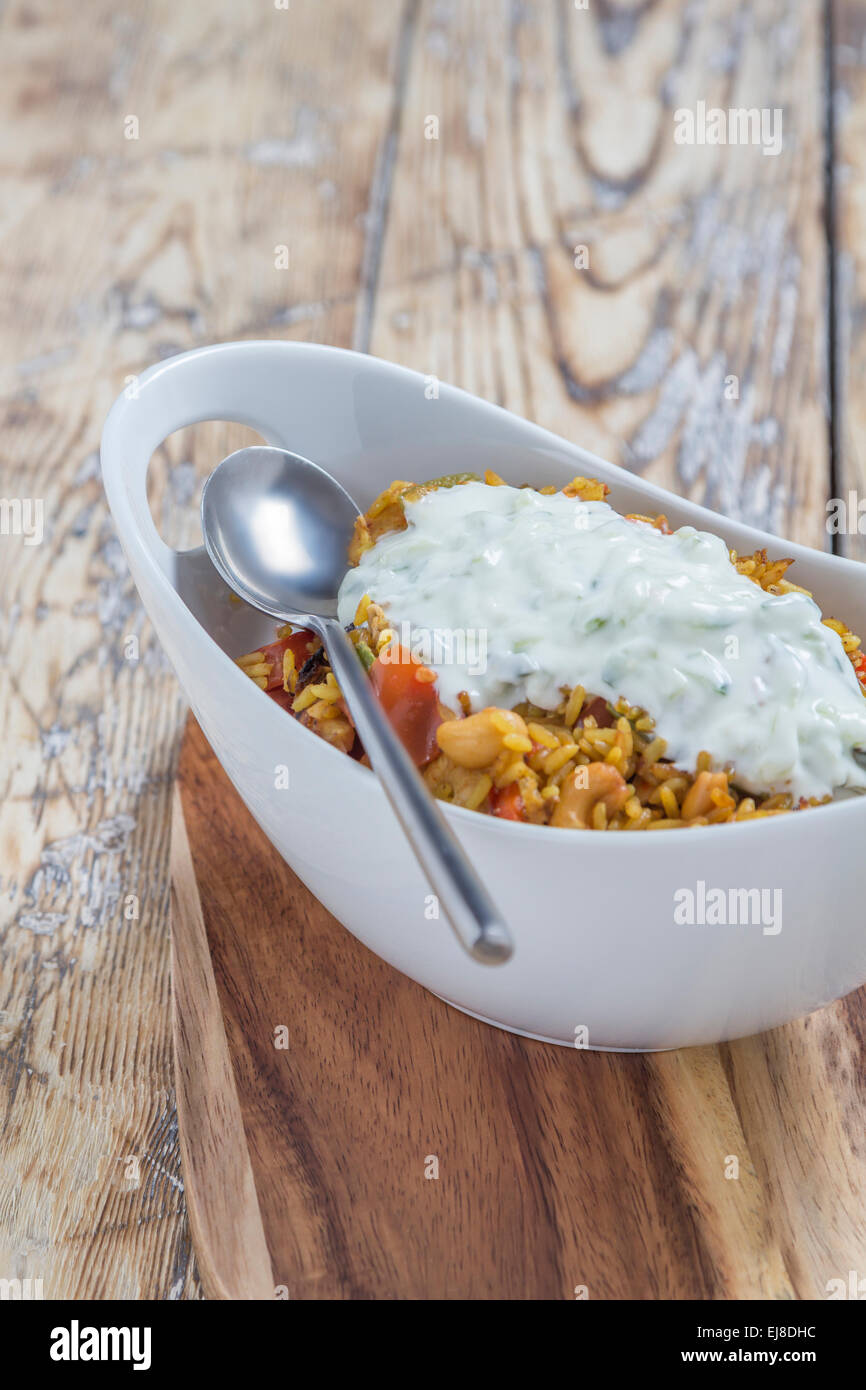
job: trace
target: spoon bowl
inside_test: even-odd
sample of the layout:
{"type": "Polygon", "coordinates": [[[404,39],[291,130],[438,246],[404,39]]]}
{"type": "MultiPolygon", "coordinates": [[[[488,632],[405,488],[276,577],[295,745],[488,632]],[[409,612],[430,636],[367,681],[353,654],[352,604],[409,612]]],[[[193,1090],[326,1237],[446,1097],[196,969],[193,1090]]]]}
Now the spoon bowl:
{"type": "Polygon", "coordinates": [[[230,454],[208,478],[201,497],[202,521],[209,556],[227,582],[252,605],[278,618],[291,611],[308,617],[336,618],[336,595],[346,568],[347,548],[359,510],[350,496],[336,480],[309,460],[285,450],[255,445],[230,454]]]}
{"type": "Polygon", "coordinates": [[[228,456],[211,474],[204,487],[201,506],[203,536],[209,556],[224,580],[247,602],[282,621],[310,629],[320,637],[359,736],[435,894],[463,947],[479,962],[489,965],[508,961],[513,949],[510,934],[477,874],[429,792],[374,694],[353,644],[336,618],[338,589],[346,569],[348,544],[359,510],[345,489],[318,466],[288,450],[256,445],[228,456]]]}

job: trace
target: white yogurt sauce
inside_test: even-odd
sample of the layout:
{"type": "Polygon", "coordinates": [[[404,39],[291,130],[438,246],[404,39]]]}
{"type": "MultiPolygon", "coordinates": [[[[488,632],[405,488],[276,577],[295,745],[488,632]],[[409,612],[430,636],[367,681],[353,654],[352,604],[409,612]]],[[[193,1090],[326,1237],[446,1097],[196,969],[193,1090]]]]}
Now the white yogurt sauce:
{"type": "Polygon", "coordinates": [[[409,529],[383,536],[346,575],[339,592],[339,619],[348,626],[364,593],[370,596],[435,669],[443,702],[458,709],[457,692],[467,691],[474,710],[489,705],[511,707],[525,700],[549,710],[561,703],[563,687],[580,685],[615,702],[621,696],[651,714],[674,762],[691,770],[700,751],[708,750],[716,767],[734,765],[736,785],[753,792],[790,792],[796,797],[824,797],[840,787],[866,788],[866,773],[852,757],[853,748],[866,748],[866,700],[838,635],[822,623],[818,605],[803,593],[772,596],[734,569],[722,538],[686,526],[667,536],[647,524],[628,521],[606,504],[502,486],[469,483],[434,491],[405,506],[409,529]],[[478,643],[486,644],[486,660],[476,660],[478,643]]]}

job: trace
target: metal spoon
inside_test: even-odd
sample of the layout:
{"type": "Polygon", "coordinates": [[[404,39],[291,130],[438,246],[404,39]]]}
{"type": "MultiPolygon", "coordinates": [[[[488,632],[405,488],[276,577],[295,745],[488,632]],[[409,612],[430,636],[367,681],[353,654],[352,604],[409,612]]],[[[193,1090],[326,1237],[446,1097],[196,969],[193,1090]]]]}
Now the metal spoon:
{"type": "Polygon", "coordinates": [[[514,951],[510,933],[382,709],[352,643],[336,617],[338,588],[347,566],[347,547],[359,511],[349,494],[328,473],[306,459],[282,449],[258,446],[239,450],[222,461],[207,480],[202,494],[201,511],[204,542],[211,560],[226,583],[252,606],[290,624],[312,629],[322,641],[361,740],[420,863],[461,944],[479,961],[490,965],[508,960],[514,951]]]}

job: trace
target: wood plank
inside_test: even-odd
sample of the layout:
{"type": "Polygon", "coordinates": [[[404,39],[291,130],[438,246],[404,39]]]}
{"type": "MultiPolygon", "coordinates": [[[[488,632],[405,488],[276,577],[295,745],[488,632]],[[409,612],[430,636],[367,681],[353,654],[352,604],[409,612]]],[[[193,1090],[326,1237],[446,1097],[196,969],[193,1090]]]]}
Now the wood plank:
{"type": "MultiPolygon", "coordinates": [[[[1,539],[2,657],[0,976],[0,1132],[0,1275],[42,1278],[46,1297],[160,1298],[198,1296],[180,1174],[169,1026],[168,869],[171,787],[185,711],[130,582],[101,495],[96,454],[104,415],[127,376],[177,350],[224,338],[290,336],[350,344],[364,278],[369,190],[392,116],[394,55],[402,9],[398,0],[374,6],[294,0],[290,8],[155,3],[124,9],[94,0],[83,23],[62,7],[13,0],[0,15],[0,318],[4,497],[35,497],[44,503],[45,543],[25,548],[21,536],[1,539]],[[124,138],[126,117],[139,121],[138,140],[124,138]],[[138,661],[124,659],[129,637],[139,641],[138,661]],[[274,251],[288,246],[289,269],[279,269],[274,251]],[[138,920],[124,919],[129,897],[137,898],[138,920]]],[[[155,471],[153,506],[177,542],[187,537],[197,482],[239,435],[216,425],[170,440],[155,471]]]]}
{"type": "Polygon", "coordinates": [[[649,6],[591,6],[587,11],[538,1],[514,7],[445,6],[424,0],[409,75],[372,343],[373,351],[480,392],[623,464],[721,510],[821,546],[829,470],[825,408],[822,48],[821,7],[719,0],[694,8],[669,0],[649,6]],[[680,145],[673,140],[675,111],[706,106],[782,108],[783,147],[775,158],[755,147],[680,145]],[[425,120],[439,114],[439,139],[425,139],[425,120]],[[589,264],[575,268],[575,247],[587,247],[589,264]],[[727,378],[736,378],[737,398],[726,395],[727,378]]]}
{"type": "MultiPolygon", "coordinates": [[[[223,1024],[253,1177],[274,1277],[292,1299],[378,1298],[573,1299],[580,1285],[592,1299],[826,1298],[828,1282],[858,1267],[866,1231],[862,1202],[866,1165],[861,1138],[866,1112],[866,1082],[859,1066],[866,1015],[866,989],[799,1023],[732,1044],[651,1055],[590,1053],[536,1043],[470,1020],[389,967],[347,934],[288,870],[249,815],[191,719],[179,765],[180,804],[200,898],[220,1008],[214,1019],[214,984],[197,968],[182,980],[186,1009],[214,1035],[223,1024]],[[287,1029],[288,1047],[277,1046],[276,1029],[287,1029]]],[[[227,1198],[225,1163],[196,1128],[186,1136],[197,1166],[185,1168],[191,1201],[217,1212],[227,1198]]],[[[218,1112],[227,1092],[216,1068],[191,1063],[184,1071],[199,1116],[218,1112]]],[[[220,1222],[202,1222],[202,1269],[212,1268],[210,1241],[223,1245],[220,1222]]],[[[173,923],[180,955],[193,916],[183,912],[173,923]]]]}
{"type": "Polygon", "coordinates": [[[833,535],[838,552],[866,560],[866,12],[855,0],[831,0],[831,66],[835,128],[834,171],[834,301],[836,310],[835,359],[836,465],[832,495],[845,504],[841,528],[833,535]]]}
{"type": "Polygon", "coordinates": [[[187,1200],[199,1264],[206,1288],[221,1299],[273,1298],[275,1286],[244,1136],[240,1107],[230,1062],[196,880],[179,797],[175,789],[172,813],[171,876],[172,904],[172,1009],[178,1118],[187,1200]]]}

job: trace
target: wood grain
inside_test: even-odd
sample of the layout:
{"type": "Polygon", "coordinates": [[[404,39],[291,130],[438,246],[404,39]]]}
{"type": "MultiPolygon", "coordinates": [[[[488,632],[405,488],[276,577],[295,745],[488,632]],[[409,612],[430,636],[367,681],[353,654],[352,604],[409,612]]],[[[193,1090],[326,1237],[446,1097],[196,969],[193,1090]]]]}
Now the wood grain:
{"type": "Polygon", "coordinates": [[[826,247],[823,214],[823,33],[821,7],[776,1],[709,0],[699,7],[666,0],[650,5],[447,5],[421,0],[405,98],[371,349],[497,400],[604,455],[711,506],[818,546],[828,543],[822,520],[829,482],[825,362],[826,247]],[[767,157],[756,146],[679,146],[673,139],[675,111],[706,106],[782,109],[782,153],[767,157]],[[439,114],[439,139],[425,139],[427,118],[439,114]],[[574,266],[578,248],[584,248],[589,264],[574,266]]]}
{"type": "MultiPolygon", "coordinates": [[[[169,1055],[169,806],[185,710],[133,591],[101,494],[96,450],[106,409],[129,377],[173,352],[222,338],[295,337],[369,349],[482,394],[701,500],[823,546],[825,499],[844,485],[863,490],[862,7],[854,0],[804,6],[792,0],[596,0],[583,12],[564,0],[292,1],[288,11],[254,0],[177,5],[166,0],[89,0],[86,24],[55,0],[9,0],[0,13],[0,393],[0,497],[43,500],[45,542],[0,535],[0,1128],[0,1277],[42,1277],[47,1297],[198,1297],[183,1195],[169,1055]],[[752,149],[677,147],[670,136],[675,109],[697,102],[782,107],[786,140],[777,159],[752,149]],[[824,12],[836,17],[831,69],[837,98],[837,323],[826,322],[824,12]],[[835,333],[835,379],[828,383],[824,355],[835,333]],[[438,140],[424,139],[428,116],[439,120],[438,140]],[[575,247],[586,245],[590,264],[575,268],[575,247]],[[739,380],[735,400],[720,389],[729,375],[739,380]]],[[[248,438],[237,426],[214,423],[179,433],[158,450],[150,483],[155,518],[173,545],[194,544],[196,491],[215,460],[248,438]]],[[[846,1252],[855,1216],[843,1202],[828,1250],[846,1252]]],[[[798,1186],[792,1169],[766,1200],[798,1186]]],[[[772,1202],[762,1216],[775,1229],[782,1219],[772,1202]]]]}
{"type": "Polygon", "coordinates": [[[172,899],[172,1011],[180,1146],[187,1180],[185,1188],[199,1265],[211,1296],[227,1299],[274,1297],[274,1283],[243,1130],[241,1114],[221,1017],[221,1013],[183,814],[177,791],[173,801],[171,865],[172,899]]]}
{"type": "Polygon", "coordinates": [[[847,528],[835,537],[838,552],[866,560],[866,10],[855,0],[834,0],[829,12],[832,23],[829,73],[834,99],[832,108],[834,141],[833,160],[834,298],[834,395],[836,460],[833,495],[845,501],[847,528]]]}
{"type": "MultiPolygon", "coordinates": [[[[179,1069],[191,1100],[184,1165],[189,1201],[214,1214],[232,1205],[234,1150],[228,1163],[208,1139],[209,1119],[235,1087],[270,1260],[261,1254],[256,1279],[272,1278],[294,1299],[573,1299],[580,1285],[592,1299],[825,1298],[828,1282],[857,1267],[866,1231],[862,1200],[866,1169],[866,1081],[857,1065],[866,1021],[866,990],[797,1024],[743,1042],[653,1055],[588,1053],[540,1044],[493,1029],[453,1010],[373,956],[338,925],[287,868],[250,817],[191,719],[179,768],[179,892],[192,899],[198,889],[214,980],[206,972],[200,916],[185,910],[174,917],[175,952],[194,966],[175,996],[179,1069]],[[223,1025],[233,1075],[225,1090],[222,1063],[212,1066],[218,1022],[223,1025]],[[288,1048],[276,1046],[279,1027],[288,1032],[288,1048]],[[196,1036],[210,1033],[204,1057],[196,1036]]],[[[221,1294],[208,1271],[229,1264],[238,1223],[213,1220],[198,1223],[197,1244],[206,1290],[221,1294]]]]}
{"type": "MultiPolygon", "coordinates": [[[[128,377],[177,350],[233,336],[314,336],[349,346],[365,281],[368,203],[392,114],[392,69],[402,7],[394,0],[368,7],[294,0],[288,14],[268,4],[89,3],[86,23],[54,0],[12,1],[0,15],[0,231],[2,497],[36,497],[44,502],[45,540],[30,547],[19,536],[1,536],[0,947],[0,1277],[41,1277],[46,1297],[172,1298],[198,1296],[180,1172],[169,1019],[169,832],[172,784],[184,712],[177,688],[138,603],[104,504],[96,453],[107,408],[128,377]],[[288,247],[289,269],[276,269],[276,248],[288,247]],[[139,121],[138,139],[124,138],[129,114],[139,121]],[[125,660],[128,638],[138,639],[138,660],[125,660]]],[[[189,542],[198,480],[239,436],[226,426],[210,426],[172,438],[156,462],[154,512],[175,543],[189,542]]]]}

